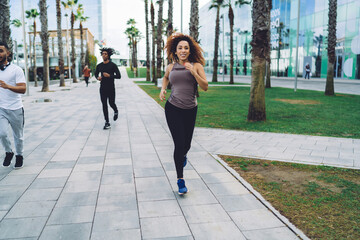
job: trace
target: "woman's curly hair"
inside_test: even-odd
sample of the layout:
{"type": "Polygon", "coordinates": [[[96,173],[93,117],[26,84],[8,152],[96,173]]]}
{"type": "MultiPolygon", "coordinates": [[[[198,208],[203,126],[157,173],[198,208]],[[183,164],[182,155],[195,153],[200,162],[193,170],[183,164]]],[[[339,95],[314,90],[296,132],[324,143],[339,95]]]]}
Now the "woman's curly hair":
{"type": "Polygon", "coordinates": [[[198,63],[205,65],[205,60],[203,56],[203,51],[201,47],[199,45],[191,36],[180,33],[173,33],[168,39],[166,44],[165,47],[167,54],[167,58],[168,58],[170,62],[178,62],[178,58],[175,53],[176,53],[176,49],[179,42],[182,41],[186,41],[189,43],[190,51],[189,59],[187,59],[191,62],[198,63]]]}

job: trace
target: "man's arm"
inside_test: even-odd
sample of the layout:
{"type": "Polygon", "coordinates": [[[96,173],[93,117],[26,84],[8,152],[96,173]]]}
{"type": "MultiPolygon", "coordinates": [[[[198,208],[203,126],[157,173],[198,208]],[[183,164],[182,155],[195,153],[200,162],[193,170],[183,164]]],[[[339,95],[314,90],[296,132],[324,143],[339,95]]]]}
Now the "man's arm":
{"type": "Polygon", "coordinates": [[[99,71],[99,65],[97,65],[96,68],[95,75],[96,79],[98,79],[99,71]]]}
{"type": "Polygon", "coordinates": [[[119,70],[116,64],[114,64],[114,74],[115,72],[114,77],[116,79],[120,79],[121,77],[120,71],[119,70]]]}
{"type": "Polygon", "coordinates": [[[0,80],[0,87],[5,88],[3,89],[7,89],[16,93],[24,94],[26,91],[26,83],[17,83],[16,86],[9,85],[4,82],[5,81],[0,80]]]}

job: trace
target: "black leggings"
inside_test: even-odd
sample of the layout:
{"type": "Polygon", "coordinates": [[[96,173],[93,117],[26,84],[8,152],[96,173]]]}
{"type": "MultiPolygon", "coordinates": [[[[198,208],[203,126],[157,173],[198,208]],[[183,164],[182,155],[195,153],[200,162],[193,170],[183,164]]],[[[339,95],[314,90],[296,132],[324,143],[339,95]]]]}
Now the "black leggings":
{"type": "Polygon", "coordinates": [[[100,87],[100,94],[102,105],[104,117],[106,122],[109,122],[108,110],[107,99],[109,99],[109,104],[110,106],[114,111],[116,114],[118,111],[117,107],[115,103],[115,89],[101,89],[100,87]]]}
{"type": "Polygon", "coordinates": [[[165,106],[165,112],[167,123],[169,128],[175,145],[174,155],[175,167],[176,165],[177,178],[183,178],[183,171],[184,157],[190,149],[196,119],[197,111],[197,106],[191,109],[182,109],[175,106],[168,102],[167,102],[165,106]]]}

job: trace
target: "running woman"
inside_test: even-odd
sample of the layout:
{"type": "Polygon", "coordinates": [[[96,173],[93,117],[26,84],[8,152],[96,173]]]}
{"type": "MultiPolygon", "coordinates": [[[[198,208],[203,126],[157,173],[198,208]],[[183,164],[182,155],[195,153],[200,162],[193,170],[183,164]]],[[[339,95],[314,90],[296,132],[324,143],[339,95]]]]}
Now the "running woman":
{"type": "Polygon", "coordinates": [[[171,83],[171,94],[165,105],[165,113],[168,126],[170,130],[175,147],[174,154],[174,159],[177,175],[178,194],[182,195],[188,192],[183,175],[183,169],[187,163],[187,154],[190,149],[196,119],[197,109],[197,93],[198,85],[206,92],[208,88],[208,84],[203,66],[205,64],[205,60],[202,54],[203,51],[196,41],[190,36],[179,33],[174,33],[168,40],[165,46],[168,58],[172,63],[168,65],[164,76],[162,86],[159,96],[162,102],[165,99],[167,84],[171,83]]]}
{"type": "Polygon", "coordinates": [[[113,119],[115,122],[118,118],[118,111],[117,107],[115,103],[115,86],[114,79],[120,79],[121,75],[117,66],[117,65],[111,62],[110,56],[114,53],[114,49],[110,48],[100,48],[101,55],[103,59],[103,62],[97,65],[95,73],[95,77],[100,81],[100,94],[105,122],[103,129],[108,129],[111,127],[109,121],[108,107],[107,102],[108,100],[110,106],[114,111],[113,119]]]}

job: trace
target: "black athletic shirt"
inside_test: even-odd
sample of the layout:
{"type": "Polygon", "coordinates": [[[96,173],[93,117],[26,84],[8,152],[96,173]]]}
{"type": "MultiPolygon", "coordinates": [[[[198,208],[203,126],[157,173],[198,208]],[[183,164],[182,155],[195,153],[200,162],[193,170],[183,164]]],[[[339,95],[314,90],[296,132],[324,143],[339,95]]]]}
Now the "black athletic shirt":
{"type": "Polygon", "coordinates": [[[99,73],[102,78],[101,83],[101,88],[106,89],[111,89],[115,87],[114,83],[114,79],[120,79],[121,77],[121,75],[118,68],[116,64],[110,61],[107,64],[101,63],[97,65],[95,73],[95,77],[98,78],[99,75],[99,73]],[[105,77],[103,76],[103,72],[110,74],[110,77],[105,77]]]}

